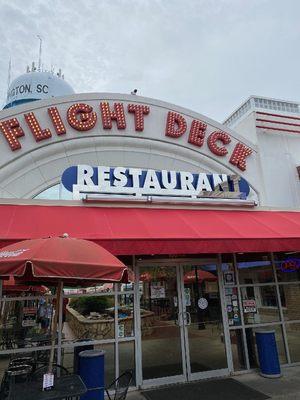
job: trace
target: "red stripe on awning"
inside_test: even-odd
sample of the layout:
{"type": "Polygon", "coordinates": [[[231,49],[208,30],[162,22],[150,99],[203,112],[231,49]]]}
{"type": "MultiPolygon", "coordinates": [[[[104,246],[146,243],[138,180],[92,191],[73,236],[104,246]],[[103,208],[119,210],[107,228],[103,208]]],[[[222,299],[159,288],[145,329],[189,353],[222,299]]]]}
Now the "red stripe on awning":
{"type": "Polygon", "coordinates": [[[300,250],[300,212],[272,211],[209,210],[130,208],[116,208],[60,206],[12,205],[0,205],[0,240],[2,246],[19,240],[61,235],[66,232],[72,237],[87,239],[94,241],[116,255],[149,254],[187,254],[229,252],[283,251],[300,250]]]}

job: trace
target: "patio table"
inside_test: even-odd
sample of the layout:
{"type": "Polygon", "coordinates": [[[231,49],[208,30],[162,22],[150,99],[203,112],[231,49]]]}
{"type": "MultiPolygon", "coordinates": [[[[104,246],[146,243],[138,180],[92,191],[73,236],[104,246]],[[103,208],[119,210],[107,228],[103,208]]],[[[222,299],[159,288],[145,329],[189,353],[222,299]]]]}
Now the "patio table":
{"type": "Polygon", "coordinates": [[[10,400],[48,400],[71,399],[76,399],[87,392],[87,388],[81,379],[79,375],[65,375],[58,378],[55,377],[54,383],[54,387],[52,390],[44,391],[42,389],[42,381],[33,381],[21,383],[15,383],[14,387],[11,393],[10,400]]]}

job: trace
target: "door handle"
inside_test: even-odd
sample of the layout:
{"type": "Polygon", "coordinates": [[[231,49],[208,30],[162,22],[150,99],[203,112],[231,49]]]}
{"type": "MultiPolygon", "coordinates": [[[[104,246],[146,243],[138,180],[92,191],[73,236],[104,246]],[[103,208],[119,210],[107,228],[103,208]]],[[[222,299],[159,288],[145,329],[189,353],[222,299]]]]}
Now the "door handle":
{"type": "Polygon", "coordinates": [[[188,320],[187,324],[188,326],[191,325],[191,316],[190,312],[187,312],[188,320]]]}
{"type": "Polygon", "coordinates": [[[191,316],[190,312],[186,311],[182,314],[184,314],[184,321],[186,326],[190,326],[191,324],[191,316]]]}
{"type": "Polygon", "coordinates": [[[178,326],[182,326],[182,322],[181,324],[182,319],[181,317],[182,313],[178,312],[177,315],[177,317],[174,321],[175,325],[178,326]]]}

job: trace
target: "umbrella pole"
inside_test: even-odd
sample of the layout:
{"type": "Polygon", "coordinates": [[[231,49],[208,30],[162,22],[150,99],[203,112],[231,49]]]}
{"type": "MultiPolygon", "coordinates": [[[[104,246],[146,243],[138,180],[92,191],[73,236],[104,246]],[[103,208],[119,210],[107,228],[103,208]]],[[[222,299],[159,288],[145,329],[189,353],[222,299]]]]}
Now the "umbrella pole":
{"type": "Polygon", "coordinates": [[[58,317],[60,306],[63,283],[64,282],[60,281],[58,283],[56,301],[55,312],[52,325],[51,346],[49,361],[48,372],[52,373],[53,364],[54,358],[55,344],[57,335],[57,331],[58,317]]]}

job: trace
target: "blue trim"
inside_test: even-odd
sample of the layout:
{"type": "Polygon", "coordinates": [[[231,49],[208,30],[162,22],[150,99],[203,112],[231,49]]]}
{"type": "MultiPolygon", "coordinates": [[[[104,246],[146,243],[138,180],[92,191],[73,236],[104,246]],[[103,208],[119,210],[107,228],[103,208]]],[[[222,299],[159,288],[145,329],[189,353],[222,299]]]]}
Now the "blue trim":
{"type": "Polygon", "coordinates": [[[15,100],[5,105],[3,109],[6,109],[14,107],[18,105],[20,105],[25,103],[34,102],[32,101],[42,100],[40,99],[21,99],[19,100],[15,100]]]}

